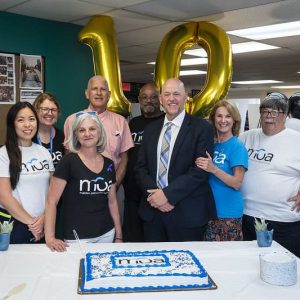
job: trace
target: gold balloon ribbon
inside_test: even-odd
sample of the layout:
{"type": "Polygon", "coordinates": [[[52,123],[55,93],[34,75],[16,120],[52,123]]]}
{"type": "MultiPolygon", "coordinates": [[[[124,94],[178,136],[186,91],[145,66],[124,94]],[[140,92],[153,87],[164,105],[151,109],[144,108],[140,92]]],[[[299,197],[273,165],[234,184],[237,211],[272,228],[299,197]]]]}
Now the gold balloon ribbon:
{"type": "Polygon", "coordinates": [[[190,22],[178,26],[174,28],[166,35],[161,43],[159,51],[157,56],[155,68],[155,83],[160,88],[167,79],[172,77],[177,78],[179,77],[180,64],[181,58],[185,50],[195,45],[199,45],[206,50],[208,57],[208,64],[206,81],[201,91],[187,102],[186,109],[191,114],[204,117],[208,115],[210,111],[216,102],[225,97],[230,87],[232,74],[232,55],[230,42],[228,37],[224,31],[216,25],[206,22],[190,22]]]}
{"type": "Polygon", "coordinates": [[[123,92],[121,82],[120,67],[119,58],[115,34],[114,24],[112,18],[108,16],[94,16],[88,23],[79,33],[79,41],[84,43],[90,47],[92,51],[95,74],[104,76],[108,82],[109,88],[111,91],[111,97],[108,103],[108,109],[125,116],[129,115],[131,103],[128,101],[123,92]]]}

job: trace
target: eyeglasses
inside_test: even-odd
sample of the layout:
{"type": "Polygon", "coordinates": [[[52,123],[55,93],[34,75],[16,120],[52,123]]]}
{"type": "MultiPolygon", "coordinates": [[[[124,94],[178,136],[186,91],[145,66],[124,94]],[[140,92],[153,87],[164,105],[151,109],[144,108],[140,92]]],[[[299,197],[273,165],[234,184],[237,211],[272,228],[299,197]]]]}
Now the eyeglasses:
{"type": "Polygon", "coordinates": [[[40,107],[39,110],[46,114],[47,113],[51,112],[53,114],[58,112],[58,109],[56,108],[50,108],[44,107],[40,107]]]}
{"type": "Polygon", "coordinates": [[[155,101],[158,99],[158,96],[154,95],[149,97],[147,96],[140,96],[139,99],[143,101],[148,101],[146,100],[155,101]]]}
{"type": "Polygon", "coordinates": [[[271,117],[278,117],[279,114],[284,114],[284,112],[275,110],[262,110],[261,113],[263,116],[268,117],[270,113],[271,117]]]}
{"type": "Polygon", "coordinates": [[[85,112],[79,112],[75,114],[76,119],[77,118],[81,116],[82,115],[87,114],[91,116],[95,116],[96,115],[96,111],[89,111],[85,112]]]}

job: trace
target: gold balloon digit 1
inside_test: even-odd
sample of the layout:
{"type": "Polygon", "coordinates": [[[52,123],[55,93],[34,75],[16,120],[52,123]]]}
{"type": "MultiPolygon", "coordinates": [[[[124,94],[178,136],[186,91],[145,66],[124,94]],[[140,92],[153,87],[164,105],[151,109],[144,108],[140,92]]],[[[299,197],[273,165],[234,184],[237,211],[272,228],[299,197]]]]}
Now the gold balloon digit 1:
{"type": "Polygon", "coordinates": [[[111,91],[111,97],[108,104],[108,109],[127,117],[129,115],[131,103],[128,101],[123,92],[121,82],[120,67],[119,58],[115,34],[114,24],[112,18],[108,16],[94,16],[88,23],[79,33],[79,41],[84,43],[90,47],[92,51],[95,74],[104,76],[107,79],[109,87],[111,91]]]}
{"type": "Polygon", "coordinates": [[[187,102],[186,106],[186,110],[190,113],[197,116],[206,117],[216,102],[225,97],[230,87],[232,74],[232,55],[230,42],[228,37],[222,29],[211,23],[205,22],[191,22],[177,26],[166,35],[161,43],[156,62],[155,69],[155,81],[159,89],[167,79],[173,77],[178,78],[179,74],[181,58],[185,50],[195,45],[199,45],[206,50],[208,57],[208,62],[206,82],[200,92],[187,102]]]}

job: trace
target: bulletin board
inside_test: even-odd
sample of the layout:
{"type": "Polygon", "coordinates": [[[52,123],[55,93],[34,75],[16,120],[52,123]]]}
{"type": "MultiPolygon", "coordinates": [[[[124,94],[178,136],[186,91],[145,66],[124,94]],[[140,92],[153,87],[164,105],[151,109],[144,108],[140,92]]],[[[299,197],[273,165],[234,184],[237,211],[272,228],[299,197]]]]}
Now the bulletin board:
{"type": "Polygon", "coordinates": [[[34,99],[45,89],[44,78],[45,61],[44,57],[37,55],[28,55],[24,54],[8,53],[0,51],[0,145],[5,144],[6,126],[6,115],[11,106],[17,102],[22,101],[27,101],[33,103],[34,99]]]}

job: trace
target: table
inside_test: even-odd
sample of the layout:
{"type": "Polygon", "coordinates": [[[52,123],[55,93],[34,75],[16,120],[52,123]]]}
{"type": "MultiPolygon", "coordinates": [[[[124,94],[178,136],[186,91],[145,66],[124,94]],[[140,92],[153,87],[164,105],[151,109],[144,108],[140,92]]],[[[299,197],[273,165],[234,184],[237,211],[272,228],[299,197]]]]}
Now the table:
{"type": "Polygon", "coordinates": [[[184,291],[129,293],[118,294],[78,295],[77,290],[79,263],[81,256],[80,249],[77,244],[73,244],[69,247],[67,252],[62,253],[52,252],[43,244],[33,245],[10,245],[8,251],[0,253],[0,300],[14,287],[24,283],[26,284],[25,288],[19,293],[7,299],[18,300],[71,300],[76,299],[80,300],[91,299],[120,300],[124,299],[139,300],[170,300],[192,299],[199,300],[203,299],[216,300],[236,299],[243,300],[300,300],[300,294],[300,260],[297,258],[298,270],[298,280],[296,285],[288,287],[273,286],[262,281],[259,275],[259,254],[283,248],[274,241],[270,248],[259,248],[254,240],[250,242],[195,242],[173,243],[142,243],[106,244],[83,244],[84,251],[131,251],[185,249],[193,251],[219,288],[215,290],[184,291]]]}

